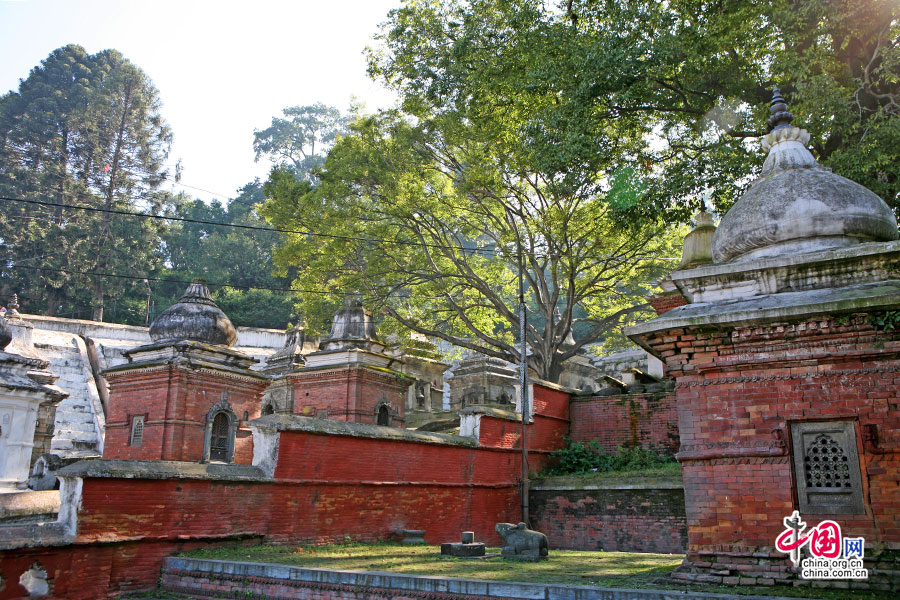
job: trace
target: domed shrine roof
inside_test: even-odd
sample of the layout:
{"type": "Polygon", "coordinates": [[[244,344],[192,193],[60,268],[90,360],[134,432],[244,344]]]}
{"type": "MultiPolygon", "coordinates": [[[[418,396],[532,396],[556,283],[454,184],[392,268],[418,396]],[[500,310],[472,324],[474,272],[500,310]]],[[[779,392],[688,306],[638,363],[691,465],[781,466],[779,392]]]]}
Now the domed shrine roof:
{"type": "Polygon", "coordinates": [[[808,131],[789,125],[793,118],[777,87],[771,105],[770,132],[762,138],[762,147],[770,150],[760,176],[724,216],[712,239],[712,258],[715,263],[738,262],[770,257],[829,249],[858,243],[891,241],[899,238],[896,218],[892,211],[882,199],[870,190],[819,165],[806,146],[810,137],[808,131]]]}
{"type": "Polygon", "coordinates": [[[366,310],[358,299],[353,298],[348,300],[346,307],[337,311],[334,316],[331,327],[331,331],[329,336],[321,340],[319,346],[320,350],[339,350],[351,348],[359,348],[379,351],[385,349],[378,339],[374,321],[370,312],[366,310]]]}
{"type": "Polygon", "coordinates": [[[235,329],[230,320],[211,298],[208,288],[202,280],[197,280],[190,284],[186,291],[176,303],[161,313],[151,324],[149,332],[151,339],[157,343],[190,340],[213,345],[233,346],[237,338],[235,329]]]}

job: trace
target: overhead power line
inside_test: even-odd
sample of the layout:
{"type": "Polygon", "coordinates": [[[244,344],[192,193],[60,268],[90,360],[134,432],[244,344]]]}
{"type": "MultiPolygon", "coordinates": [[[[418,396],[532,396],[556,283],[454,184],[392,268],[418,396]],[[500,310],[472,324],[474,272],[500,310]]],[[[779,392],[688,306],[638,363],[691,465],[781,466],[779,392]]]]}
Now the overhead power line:
{"type": "MultiPolygon", "coordinates": [[[[356,236],[323,233],[311,231],[268,227],[231,223],[225,223],[182,217],[162,215],[117,209],[109,209],[82,205],[52,202],[14,197],[0,196],[0,200],[57,208],[63,208],[93,212],[112,214],[131,217],[209,225],[214,226],[288,234],[292,234],[378,244],[410,246],[415,247],[425,247],[446,250],[459,250],[465,252],[484,254],[499,254],[499,250],[484,248],[468,248],[464,246],[435,244],[415,241],[394,240],[356,236]]],[[[682,260],[680,257],[633,257],[633,260],[647,260],[670,261],[682,260]]]]}
{"type": "Polygon", "coordinates": [[[0,196],[0,200],[57,208],[61,208],[111,214],[141,218],[191,223],[233,228],[318,237],[380,244],[413,246],[417,247],[422,246],[441,249],[451,249],[471,252],[496,254],[497,250],[489,249],[467,248],[463,246],[446,245],[422,243],[414,241],[394,240],[335,234],[329,234],[310,231],[267,227],[202,220],[183,217],[160,215],[117,209],[111,209],[82,205],[52,202],[12,197],[0,196]]]}
{"type": "MultiPolygon", "coordinates": [[[[106,277],[140,281],[144,280],[167,283],[173,283],[187,285],[193,281],[169,278],[106,272],[86,271],[74,269],[68,269],[12,264],[12,269],[22,269],[46,272],[53,272],[100,277],[106,277]]],[[[313,290],[300,290],[296,289],[258,286],[251,286],[226,283],[206,282],[206,286],[217,287],[228,287],[237,289],[274,291],[278,292],[349,296],[358,294],[349,292],[313,290]]]]}

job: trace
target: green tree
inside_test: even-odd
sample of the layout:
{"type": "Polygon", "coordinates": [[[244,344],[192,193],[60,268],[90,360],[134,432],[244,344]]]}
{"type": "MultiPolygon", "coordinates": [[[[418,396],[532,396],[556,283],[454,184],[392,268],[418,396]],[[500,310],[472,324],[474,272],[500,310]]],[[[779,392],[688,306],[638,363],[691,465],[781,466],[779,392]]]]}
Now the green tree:
{"type": "MultiPolygon", "coordinates": [[[[230,227],[226,225],[242,225],[252,227],[265,227],[266,223],[256,212],[255,205],[264,201],[261,182],[255,180],[242,187],[226,206],[217,200],[206,202],[183,195],[178,198],[172,216],[206,223],[176,221],[163,235],[164,278],[187,281],[200,276],[212,284],[229,284],[225,286],[212,285],[211,290],[215,299],[236,325],[261,327],[284,328],[291,318],[293,295],[278,290],[288,288],[289,279],[273,276],[272,256],[279,239],[278,233],[230,227]]],[[[159,281],[154,286],[154,303],[164,308],[176,300],[183,291],[185,285],[159,281]]]]}
{"type": "MultiPolygon", "coordinates": [[[[401,334],[412,330],[499,358],[516,360],[515,340],[519,321],[516,311],[518,271],[521,263],[531,314],[527,331],[531,366],[542,379],[558,380],[564,360],[635,318],[645,306],[637,300],[660,270],[653,256],[673,254],[658,220],[631,226],[617,226],[616,202],[632,203],[627,197],[638,193],[625,172],[603,193],[591,181],[557,176],[503,150],[512,150],[485,133],[452,121],[414,126],[397,113],[387,112],[360,121],[330,151],[316,188],[287,169],[274,169],[265,187],[267,199],[261,214],[278,227],[329,233],[325,236],[289,234],[276,254],[276,265],[297,268],[296,288],[329,291],[333,294],[300,294],[301,309],[313,328],[325,321],[348,292],[359,292],[368,306],[387,316],[381,330],[401,334]],[[574,346],[565,340],[574,327],[578,334],[574,346]]],[[[515,121],[499,122],[491,116],[492,133],[519,126],[515,121]]]]}
{"type": "Polygon", "coordinates": [[[469,119],[494,112],[521,114],[520,143],[532,156],[559,171],[583,165],[609,173],[625,167],[633,169],[645,189],[641,204],[631,208],[631,217],[637,220],[654,211],[682,221],[703,199],[726,211],[758,172],[763,156],[748,142],[765,132],[766,108],[774,83],[782,88],[798,121],[812,133],[812,147],[822,163],[878,192],[895,210],[900,202],[900,127],[898,119],[900,84],[900,5],[894,0],[565,0],[552,5],[539,0],[431,0],[407,3],[392,12],[380,37],[381,47],[371,52],[370,71],[400,91],[405,111],[422,119],[437,114],[469,119]]]}
{"type": "Polygon", "coordinates": [[[312,178],[314,170],[323,163],[325,154],[338,137],[346,132],[349,119],[336,108],[319,103],[311,105],[289,107],[282,110],[284,118],[274,117],[269,128],[254,131],[254,140],[253,145],[257,161],[263,156],[280,166],[289,166],[302,178],[312,178]]]}
{"type": "Polygon", "coordinates": [[[157,189],[167,175],[164,164],[171,142],[171,133],[160,114],[159,94],[146,74],[113,49],[89,55],[79,46],[70,45],[54,51],[21,82],[18,90],[0,98],[0,189],[2,195],[46,202],[51,207],[7,202],[0,218],[0,237],[4,241],[3,292],[26,290],[33,301],[45,301],[47,314],[87,301],[93,319],[102,320],[106,301],[120,297],[133,286],[127,280],[82,275],[86,272],[134,272],[135,264],[146,273],[159,261],[159,223],[150,220],[126,218],[102,211],[122,209],[160,211],[171,202],[171,196],[157,189]],[[101,212],[72,211],[61,204],[90,205],[101,212]]]}

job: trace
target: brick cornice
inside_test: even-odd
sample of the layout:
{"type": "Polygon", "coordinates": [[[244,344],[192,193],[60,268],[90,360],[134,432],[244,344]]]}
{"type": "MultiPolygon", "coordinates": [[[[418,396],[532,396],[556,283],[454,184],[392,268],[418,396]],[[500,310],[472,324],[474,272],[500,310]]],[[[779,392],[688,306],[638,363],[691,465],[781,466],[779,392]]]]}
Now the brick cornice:
{"type": "MultiPolygon", "coordinates": [[[[805,373],[787,374],[778,374],[747,376],[738,376],[711,378],[700,381],[677,381],[675,388],[679,389],[703,386],[749,382],[803,379],[853,375],[862,375],[884,373],[893,373],[900,372],[900,366],[885,365],[877,367],[850,369],[832,369],[805,373]]],[[[732,370],[726,366],[721,369],[732,370]]]]}

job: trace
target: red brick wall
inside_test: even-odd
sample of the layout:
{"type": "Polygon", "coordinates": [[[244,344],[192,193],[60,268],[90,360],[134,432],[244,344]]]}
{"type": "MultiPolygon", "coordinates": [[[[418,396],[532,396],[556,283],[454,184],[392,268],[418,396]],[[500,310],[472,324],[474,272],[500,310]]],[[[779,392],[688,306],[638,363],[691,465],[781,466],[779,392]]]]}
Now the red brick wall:
{"type": "Polygon", "coordinates": [[[671,293],[660,294],[646,298],[659,316],[679,306],[687,305],[687,301],[681,293],[676,291],[671,293]]]}
{"type": "MultiPolygon", "coordinates": [[[[426,541],[436,543],[459,539],[460,531],[473,530],[478,538],[497,545],[500,541],[493,528],[497,522],[518,522],[520,506],[519,488],[520,452],[513,448],[455,446],[284,430],[281,434],[275,480],[259,482],[169,479],[85,478],[78,518],[77,545],[43,549],[47,570],[53,570],[53,594],[76,598],[100,598],[124,589],[151,587],[158,576],[162,557],[176,551],[180,544],[262,537],[273,543],[325,543],[350,537],[366,540],[391,537],[397,528],[426,529],[426,541]],[[81,577],[81,565],[91,565],[92,578],[81,577]],[[123,540],[135,540],[134,544],[122,545],[123,540]]],[[[549,444],[535,451],[539,463],[541,454],[558,447],[558,433],[565,425],[569,402],[566,393],[536,388],[536,406],[554,417],[536,415],[530,445],[549,444]]],[[[33,551],[15,550],[0,552],[0,568],[6,581],[16,580],[31,564],[24,556],[33,551]]],[[[17,597],[21,590],[8,584],[0,593],[0,600],[17,597]]],[[[511,434],[519,424],[485,416],[482,423],[504,422],[511,434]]]]}
{"type": "Polygon", "coordinates": [[[790,423],[836,419],[855,422],[866,511],[866,515],[816,515],[806,519],[812,525],[829,518],[838,522],[846,536],[865,536],[867,545],[883,543],[890,548],[900,548],[900,453],[900,333],[873,331],[867,315],[857,315],[853,319],[804,321],[742,329],[701,332],[676,329],[653,336],[649,342],[668,364],[669,374],[675,377],[681,444],[679,459],[683,465],[691,558],[701,564],[713,557],[720,562],[731,560],[720,553],[768,552],[783,564],[786,557],[773,551],[775,537],[783,530],[782,519],[796,507],[790,452],[790,423]],[[876,425],[889,454],[879,454],[862,442],[862,430],[868,425],[876,425]],[[780,443],[775,430],[784,432],[788,444],[780,443]]]}
{"type": "Polygon", "coordinates": [[[626,394],[615,396],[576,397],[572,399],[570,437],[573,441],[588,442],[595,439],[608,451],[614,451],[618,446],[651,448],[669,457],[677,452],[679,443],[678,424],[675,393],[668,392],[652,394],[626,394]]]}
{"type": "MultiPolygon", "coordinates": [[[[529,472],[537,472],[542,469],[552,451],[561,448],[564,444],[564,437],[569,432],[569,397],[568,393],[538,385],[534,385],[534,396],[533,421],[528,427],[529,472]]],[[[494,448],[512,450],[520,457],[521,441],[521,422],[486,415],[481,418],[479,441],[483,448],[494,448]]]]}
{"type": "Polygon", "coordinates": [[[315,409],[327,409],[329,419],[375,424],[375,408],[384,399],[390,404],[392,411],[396,410],[399,416],[393,418],[392,425],[401,426],[404,421],[406,392],[408,385],[408,381],[391,374],[360,366],[343,366],[335,368],[300,372],[289,376],[294,388],[294,413],[315,415],[315,409]]]}
{"type": "MultiPolygon", "coordinates": [[[[46,571],[52,597],[70,600],[97,600],[101,598],[114,597],[121,593],[136,590],[145,590],[155,586],[159,577],[163,557],[203,546],[208,547],[221,544],[221,540],[210,539],[201,541],[159,541],[123,542],[104,544],[90,544],[0,551],[0,575],[5,583],[0,589],[0,600],[13,600],[28,597],[26,590],[18,584],[20,576],[36,563],[46,571]]],[[[234,540],[230,544],[242,542],[234,540]]]]}
{"type": "Polygon", "coordinates": [[[260,417],[262,395],[267,382],[241,379],[169,365],[145,371],[107,375],[110,392],[109,410],[104,448],[104,458],[126,459],[199,461],[203,456],[206,418],[210,409],[221,400],[222,391],[228,392],[228,400],[241,424],[235,443],[235,462],[249,465],[252,461],[252,437],[244,419],[245,411],[249,420],[260,417]],[[140,446],[130,446],[131,418],[135,415],[145,415],[143,441],[140,446]]]}
{"type": "Polygon", "coordinates": [[[681,489],[537,489],[532,488],[529,495],[533,527],[547,535],[551,548],[597,551],[683,553],[687,545],[687,529],[684,505],[684,493],[681,489]]]}

